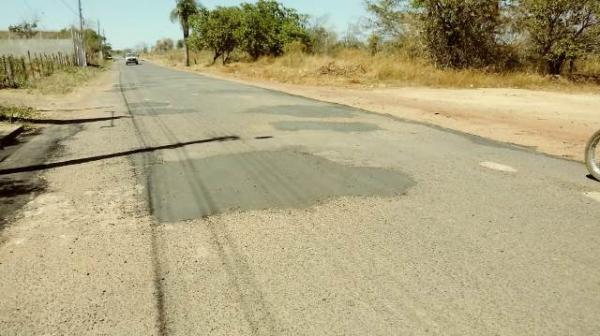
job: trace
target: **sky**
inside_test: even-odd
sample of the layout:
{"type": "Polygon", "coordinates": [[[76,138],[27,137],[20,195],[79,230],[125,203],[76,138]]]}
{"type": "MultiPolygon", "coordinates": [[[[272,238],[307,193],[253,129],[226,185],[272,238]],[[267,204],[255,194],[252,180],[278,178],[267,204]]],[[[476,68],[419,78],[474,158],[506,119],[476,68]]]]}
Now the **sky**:
{"type": "MultiPolygon", "coordinates": [[[[82,6],[86,22],[96,28],[98,19],[108,39],[115,49],[133,48],[141,43],[152,45],[159,39],[166,37],[180,39],[181,32],[179,26],[170,22],[169,14],[174,5],[174,0],[82,0],[82,6]]],[[[73,24],[78,24],[77,7],[77,0],[0,0],[0,30],[6,30],[9,25],[37,17],[40,21],[39,26],[44,30],[57,30],[73,24]]],[[[366,15],[362,0],[278,0],[286,6],[297,9],[301,13],[308,14],[314,17],[327,17],[327,25],[341,33],[345,31],[349,24],[355,23],[366,15]]],[[[254,0],[239,1],[235,0],[201,0],[202,4],[207,7],[236,5],[242,2],[254,2],[254,0]]]]}

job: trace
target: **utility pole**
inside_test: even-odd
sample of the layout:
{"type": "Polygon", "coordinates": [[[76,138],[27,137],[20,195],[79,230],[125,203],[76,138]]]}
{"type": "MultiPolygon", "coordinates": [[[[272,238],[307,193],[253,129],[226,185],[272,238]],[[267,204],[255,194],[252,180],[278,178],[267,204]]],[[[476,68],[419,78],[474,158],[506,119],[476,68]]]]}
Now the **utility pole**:
{"type": "Polygon", "coordinates": [[[103,60],[104,58],[103,49],[104,43],[103,41],[103,37],[101,33],[100,24],[100,20],[97,20],[97,33],[100,39],[100,59],[103,60]]]}
{"type": "Polygon", "coordinates": [[[87,66],[87,61],[85,51],[84,23],[81,0],[78,0],[79,15],[80,23],[80,33],[82,52],[82,58],[81,65],[85,67],[87,66]]]}

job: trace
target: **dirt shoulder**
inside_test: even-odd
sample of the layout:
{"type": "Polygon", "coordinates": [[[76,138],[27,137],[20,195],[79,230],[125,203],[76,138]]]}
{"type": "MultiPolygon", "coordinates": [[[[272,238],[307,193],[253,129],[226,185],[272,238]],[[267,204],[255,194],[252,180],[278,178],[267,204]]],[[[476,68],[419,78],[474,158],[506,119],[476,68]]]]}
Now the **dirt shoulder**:
{"type": "Polygon", "coordinates": [[[82,117],[89,118],[106,116],[107,109],[113,108],[110,106],[106,106],[100,107],[96,104],[92,104],[99,92],[104,92],[119,89],[113,87],[113,79],[116,73],[113,69],[108,69],[104,71],[98,71],[96,75],[91,79],[81,83],[81,85],[67,93],[46,94],[39,90],[31,89],[10,89],[0,90],[0,104],[4,105],[8,105],[32,107],[40,112],[40,118],[54,118],[61,119],[78,118],[82,117]]]}
{"type": "MultiPolygon", "coordinates": [[[[373,88],[339,87],[288,84],[271,81],[257,80],[237,74],[224,73],[217,68],[196,67],[187,71],[199,72],[204,75],[235,81],[264,88],[276,90],[328,102],[346,105],[403,119],[431,124],[496,140],[534,148],[541,152],[576,160],[582,161],[586,142],[593,133],[600,128],[600,94],[576,94],[516,89],[445,89],[414,87],[398,88],[373,88]]],[[[165,67],[170,65],[158,60],[150,60],[165,67]]]]}

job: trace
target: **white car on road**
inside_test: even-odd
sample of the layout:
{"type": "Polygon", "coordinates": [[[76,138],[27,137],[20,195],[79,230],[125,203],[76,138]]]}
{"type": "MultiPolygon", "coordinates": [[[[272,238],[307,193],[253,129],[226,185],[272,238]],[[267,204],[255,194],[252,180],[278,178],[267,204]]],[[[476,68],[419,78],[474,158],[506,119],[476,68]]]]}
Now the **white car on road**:
{"type": "Polygon", "coordinates": [[[126,65],[133,64],[134,64],[138,65],[139,63],[138,56],[134,54],[127,54],[126,58],[125,59],[126,65]]]}

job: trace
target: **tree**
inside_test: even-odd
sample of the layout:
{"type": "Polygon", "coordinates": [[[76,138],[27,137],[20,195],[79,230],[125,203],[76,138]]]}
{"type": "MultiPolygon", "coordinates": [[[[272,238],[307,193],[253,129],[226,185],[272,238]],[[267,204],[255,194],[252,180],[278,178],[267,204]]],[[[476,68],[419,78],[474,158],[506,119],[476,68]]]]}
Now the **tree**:
{"type": "Polygon", "coordinates": [[[368,47],[370,52],[372,56],[375,56],[380,50],[381,39],[379,35],[375,34],[373,34],[369,37],[368,42],[368,47]]]}
{"type": "Polygon", "coordinates": [[[30,22],[26,21],[24,21],[15,25],[10,25],[8,28],[9,32],[17,34],[19,37],[28,39],[31,38],[37,34],[37,31],[35,30],[38,26],[38,21],[39,20],[35,19],[30,22]]]}
{"type": "Polygon", "coordinates": [[[499,0],[414,0],[413,7],[420,19],[420,34],[430,55],[438,66],[455,68],[478,67],[484,67],[494,63],[498,50],[498,37],[502,25],[501,6],[499,0]]]}
{"type": "Polygon", "coordinates": [[[367,11],[372,15],[368,22],[377,35],[381,36],[387,39],[397,39],[403,34],[406,28],[404,18],[407,13],[408,3],[406,0],[365,0],[365,4],[367,11]]]}
{"type": "Polygon", "coordinates": [[[363,32],[363,25],[359,22],[354,23],[349,23],[347,29],[345,33],[342,37],[340,42],[343,47],[353,49],[361,49],[365,47],[365,42],[364,44],[365,38],[363,32]]]}
{"type": "Polygon", "coordinates": [[[163,38],[165,39],[158,40],[155,45],[154,50],[158,52],[166,52],[173,49],[174,47],[174,42],[172,39],[168,38],[163,38]]]}
{"type": "Polygon", "coordinates": [[[231,54],[238,46],[240,42],[240,38],[242,22],[242,10],[238,7],[220,7],[210,11],[204,10],[199,14],[194,16],[191,21],[192,35],[189,43],[201,49],[210,49],[213,53],[213,64],[220,56],[224,65],[228,62],[231,54]]]}
{"type": "Polygon", "coordinates": [[[89,57],[92,57],[98,53],[103,50],[103,42],[105,41],[104,37],[100,35],[93,29],[85,28],[84,31],[84,39],[85,43],[86,53],[89,57]]]}
{"type": "Polygon", "coordinates": [[[542,66],[547,73],[555,75],[561,74],[567,61],[572,61],[584,55],[600,48],[600,1],[596,0],[520,0],[512,2],[517,18],[518,26],[526,38],[531,54],[542,66]]]}
{"type": "Polygon", "coordinates": [[[310,42],[310,47],[308,51],[319,54],[323,54],[327,53],[331,51],[337,46],[338,40],[337,33],[332,29],[326,27],[327,17],[321,17],[313,20],[309,28],[307,28],[307,32],[310,42]]]}
{"type": "Polygon", "coordinates": [[[243,13],[242,18],[242,25],[240,33],[242,49],[248,53],[255,60],[264,55],[278,56],[283,54],[285,45],[293,41],[300,41],[306,44],[310,43],[309,37],[305,29],[307,17],[299,14],[293,9],[287,8],[276,1],[272,0],[259,0],[254,4],[245,3],[241,5],[243,13]]]}
{"type": "Polygon", "coordinates": [[[187,40],[189,36],[190,32],[190,19],[193,15],[198,14],[199,10],[202,6],[194,0],[176,0],[176,5],[170,14],[170,18],[172,22],[178,21],[181,26],[183,34],[184,47],[185,61],[185,66],[189,67],[190,63],[189,58],[189,49],[187,45],[187,40]]]}

